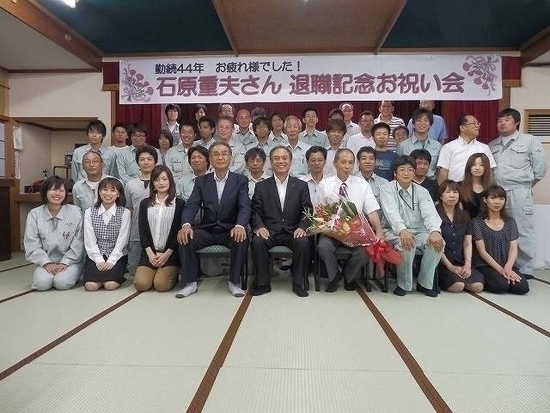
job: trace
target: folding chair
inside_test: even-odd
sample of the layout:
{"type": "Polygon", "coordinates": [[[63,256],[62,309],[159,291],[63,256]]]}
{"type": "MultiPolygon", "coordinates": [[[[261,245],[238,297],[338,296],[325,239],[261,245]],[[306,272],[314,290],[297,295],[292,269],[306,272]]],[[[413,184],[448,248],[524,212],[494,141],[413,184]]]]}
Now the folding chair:
{"type": "MultiPolygon", "coordinates": [[[[230,259],[230,254],[231,250],[223,245],[212,245],[201,249],[196,252],[200,259],[207,258],[215,258],[219,259],[224,258],[230,259]]],[[[245,264],[242,271],[240,279],[241,283],[241,288],[246,291],[248,283],[248,260],[245,260],[245,264]]]]}

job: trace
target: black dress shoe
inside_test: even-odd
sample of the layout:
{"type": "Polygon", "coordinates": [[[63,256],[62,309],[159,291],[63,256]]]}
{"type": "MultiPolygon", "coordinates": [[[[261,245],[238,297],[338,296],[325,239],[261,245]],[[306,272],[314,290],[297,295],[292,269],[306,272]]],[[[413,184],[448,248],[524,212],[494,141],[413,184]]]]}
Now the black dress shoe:
{"type": "Polygon", "coordinates": [[[523,275],[525,279],[529,280],[534,278],[534,275],[530,274],[521,274],[523,275]]]}
{"type": "Polygon", "coordinates": [[[263,295],[263,294],[271,292],[271,286],[269,285],[262,285],[264,286],[254,287],[251,294],[254,296],[256,296],[263,295]]]}
{"type": "Polygon", "coordinates": [[[434,298],[438,296],[437,291],[436,291],[432,289],[428,289],[417,283],[417,284],[416,288],[418,292],[421,292],[425,294],[426,296],[434,298]]]}
{"type": "Polygon", "coordinates": [[[348,283],[347,281],[344,281],[344,289],[347,291],[355,291],[357,287],[357,285],[355,281],[352,281],[348,283]]]}
{"type": "Polygon", "coordinates": [[[297,296],[302,297],[308,297],[309,295],[309,294],[301,285],[297,284],[293,284],[293,291],[297,296]]]}
{"type": "Polygon", "coordinates": [[[325,290],[325,291],[329,293],[336,292],[338,287],[339,279],[337,275],[327,286],[325,290]]]}
{"type": "Polygon", "coordinates": [[[401,297],[406,295],[406,291],[400,287],[398,286],[394,289],[393,294],[394,294],[401,297]]]}

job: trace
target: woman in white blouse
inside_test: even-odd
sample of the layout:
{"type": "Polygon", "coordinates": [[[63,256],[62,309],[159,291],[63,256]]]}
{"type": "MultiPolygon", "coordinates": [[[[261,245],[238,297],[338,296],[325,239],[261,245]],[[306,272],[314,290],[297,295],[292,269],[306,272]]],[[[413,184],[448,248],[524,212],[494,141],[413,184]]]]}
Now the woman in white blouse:
{"type": "Polygon", "coordinates": [[[27,217],[24,244],[26,260],[36,265],[33,272],[32,289],[43,291],[52,288],[63,290],[71,288],[76,284],[82,273],[84,250],[82,230],[82,214],[79,207],[67,204],[67,189],[65,181],[57,176],[50,176],[43,184],[40,193],[44,204],[31,210],[27,217]]]}
{"type": "Polygon", "coordinates": [[[128,260],[128,244],[130,233],[131,212],[124,206],[126,202],[122,183],[117,179],[110,176],[100,181],[98,187],[99,199],[95,205],[85,211],[84,218],[85,227],[84,234],[84,241],[87,254],[83,277],[84,285],[87,290],[94,291],[102,287],[108,290],[117,289],[125,280],[124,276],[128,260]]]}
{"type": "Polygon", "coordinates": [[[184,201],[176,197],[176,187],[172,173],[169,168],[163,165],[156,165],[151,174],[150,196],[141,202],[139,210],[139,230],[142,249],[141,259],[134,278],[134,286],[139,291],[146,291],[152,288],[158,291],[168,291],[176,284],[180,261],[178,253],[177,233],[181,226],[181,218],[184,201]]]}

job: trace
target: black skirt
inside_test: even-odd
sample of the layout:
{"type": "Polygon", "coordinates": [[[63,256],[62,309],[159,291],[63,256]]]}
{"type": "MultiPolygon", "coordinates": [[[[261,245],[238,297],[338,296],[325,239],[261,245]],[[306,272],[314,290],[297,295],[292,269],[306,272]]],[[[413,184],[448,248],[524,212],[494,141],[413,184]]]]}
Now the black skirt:
{"type": "Polygon", "coordinates": [[[86,257],[83,276],[83,282],[103,282],[114,281],[121,284],[126,280],[124,276],[127,266],[128,256],[124,254],[117,262],[113,267],[113,268],[107,271],[99,271],[96,266],[96,263],[90,259],[91,258],[86,257]]]}

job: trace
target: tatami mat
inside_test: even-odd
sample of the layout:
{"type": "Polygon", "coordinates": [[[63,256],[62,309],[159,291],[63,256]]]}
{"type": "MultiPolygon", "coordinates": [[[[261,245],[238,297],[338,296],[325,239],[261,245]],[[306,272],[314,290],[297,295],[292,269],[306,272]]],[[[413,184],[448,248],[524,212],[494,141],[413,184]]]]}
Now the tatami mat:
{"type": "MultiPolygon", "coordinates": [[[[310,298],[300,299],[293,294],[289,277],[274,277],[272,294],[252,298],[226,358],[208,394],[200,385],[207,371],[215,375],[218,370],[207,370],[243,300],[229,296],[226,276],[202,280],[198,294],[179,300],[174,298],[175,290],[167,293],[148,292],[139,295],[0,381],[0,413],[130,412],[134,413],[180,413],[186,410],[199,389],[206,398],[204,412],[384,412],[428,412],[434,409],[416,381],[423,374],[413,376],[359,294],[340,290],[334,294],[310,291],[310,298]]],[[[468,294],[443,293],[435,300],[414,292],[402,298],[372,290],[367,296],[377,307],[414,358],[444,402],[455,412],[550,412],[550,358],[548,337],[468,294]]],[[[89,293],[81,287],[67,291],[34,292],[0,304],[0,372],[108,308],[133,294],[135,289],[127,282],[120,290],[89,293]]],[[[547,329],[550,323],[547,310],[550,286],[531,280],[532,291],[525,297],[483,294],[488,299],[547,329]]],[[[17,278],[10,272],[0,273],[0,293],[29,288],[31,267],[26,267],[17,278]]],[[[549,280],[549,271],[536,275],[549,280]]]]}
{"type": "MultiPolygon", "coordinates": [[[[373,300],[423,369],[443,398],[455,411],[489,411],[484,409],[464,410],[459,405],[455,406],[452,401],[460,399],[476,389],[477,382],[492,382],[486,388],[485,397],[501,401],[502,406],[513,405],[515,409],[498,411],[523,411],[521,397],[538,397],[539,389],[537,384],[542,376],[550,382],[550,356],[547,337],[467,294],[441,294],[437,301],[416,293],[412,293],[403,298],[395,298],[373,295],[373,300]],[[518,389],[522,387],[525,391],[520,398],[517,392],[510,392],[508,387],[499,384],[506,381],[515,382],[518,389]],[[438,377],[448,380],[447,375],[453,375],[456,389],[438,385],[438,377]]],[[[546,392],[550,397],[550,386],[546,386],[546,392]]],[[[526,297],[514,297],[523,301],[526,297]]]]}
{"type": "Polygon", "coordinates": [[[408,372],[378,372],[355,370],[321,370],[233,368],[223,368],[218,376],[215,386],[206,403],[204,412],[211,413],[228,412],[251,413],[334,413],[338,412],[353,413],[378,412],[382,413],[395,412],[433,412],[433,409],[408,372]]]}
{"type": "Polygon", "coordinates": [[[340,291],[334,294],[312,293],[308,299],[298,299],[290,290],[290,280],[275,280],[272,293],[253,299],[222,369],[208,399],[205,411],[216,412],[227,404],[227,411],[250,412],[336,412],[390,411],[394,408],[400,410],[413,406],[418,411],[423,411],[430,405],[403,362],[357,293],[340,291]],[[393,388],[377,383],[379,380],[395,382],[399,387],[404,400],[392,400],[393,388]],[[228,401],[226,397],[228,392],[247,397],[235,397],[228,401]],[[378,373],[384,379],[377,378],[378,373]]]}
{"type": "Polygon", "coordinates": [[[180,413],[185,411],[189,400],[195,391],[193,383],[200,382],[205,369],[200,368],[127,366],[53,365],[31,364],[23,370],[14,374],[0,384],[0,405],[2,413],[180,413]]]}
{"type": "Polygon", "coordinates": [[[449,373],[427,373],[428,377],[436,386],[447,402],[455,413],[527,413],[546,413],[550,411],[550,379],[549,375],[537,376],[517,376],[486,374],[460,375],[449,373]]]}
{"type": "Polygon", "coordinates": [[[528,294],[519,297],[508,294],[498,294],[482,293],[481,296],[502,307],[550,332],[550,316],[548,312],[550,300],[550,285],[545,284],[535,280],[529,281],[530,290],[528,294]]]}
{"type": "Polygon", "coordinates": [[[100,291],[96,293],[87,292],[82,288],[77,288],[66,291],[58,291],[34,292],[7,302],[0,304],[0,324],[2,333],[0,337],[0,362],[15,363],[112,305],[126,297],[135,291],[132,287],[127,286],[118,290],[110,292],[100,291]]]}
{"type": "Polygon", "coordinates": [[[25,266],[25,267],[8,270],[6,272],[0,273],[0,299],[6,298],[18,293],[20,293],[31,289],[32,266],[25,266]]]}
{"type": "Polygon", "coordinates": [[[356,370],[405,371],[406,368],[397,354],[357,293],[340,290],[333,294],[323,293],[312,293],[307,299],[300,299],[293,294],[289,280],[284,282],[273,282],[273,291],[269,294],[253,298],[224,366],[229,367],[290,368],[298,369],[339,370],[356,370]]]}
{"type": "Polygon", "coordinates": [[[10,254],[12,255],[10,260],[8,260],[0,261],[0,272],[16,267],[24,265],[29,264],[25,259],[25,256],[23,252],[18,252],[10,254]]]}
{"type": "Polygon", "coordinates": [[[199,293],[184,299],[176,299],[174,295],[175,291],[160,293],[153,291],[143,293],[134,299],[84,330],[74,337],[40,358],[37,363],[66,364],[168,366],[208,366],[232,319],[241,301],[231,296],[226,288],[227,284],[226,278],[205,279],[201,284],[199,293]]]}

